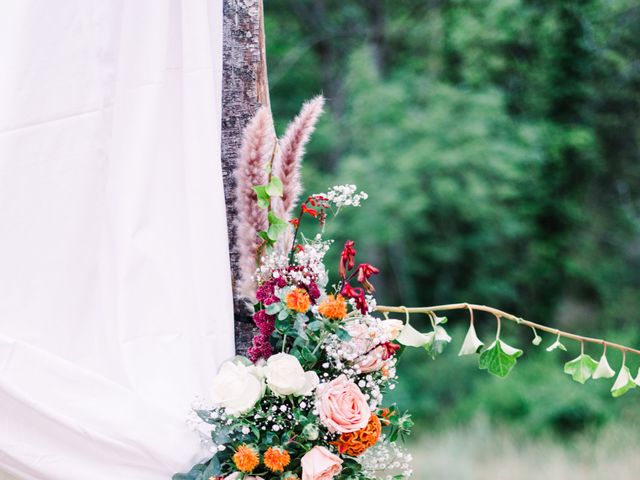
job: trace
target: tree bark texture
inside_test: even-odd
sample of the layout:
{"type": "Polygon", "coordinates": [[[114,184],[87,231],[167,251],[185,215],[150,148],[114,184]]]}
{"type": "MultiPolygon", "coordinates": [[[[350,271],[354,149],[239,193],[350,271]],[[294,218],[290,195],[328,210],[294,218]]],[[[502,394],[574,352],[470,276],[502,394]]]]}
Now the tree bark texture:
{"type": "Polygon", "coordinates": [[[264,34],[263,9],[262,0],[223,0],[223,75],[222,98],[222,166],[229,237],[229,245],[234,296],[235,338],[236,352],[243,355],[250,345],[254,326],[248,310],[237,294],[238,268],[238,252],[236,246],[236,236],[235,221],[236,216],[235,201],[236,186],[233,174],[238,157],[244,127],[262,104],[269,105],[264,34]]]}

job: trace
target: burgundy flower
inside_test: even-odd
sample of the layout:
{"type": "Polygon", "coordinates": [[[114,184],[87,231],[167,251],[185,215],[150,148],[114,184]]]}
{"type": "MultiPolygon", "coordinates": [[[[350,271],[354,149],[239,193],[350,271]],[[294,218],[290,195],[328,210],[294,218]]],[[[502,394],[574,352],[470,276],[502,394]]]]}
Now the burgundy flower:
{"type": "Polygon", "coordinates": [[[311,281],[307,287],[307,290],[312,300],[315,301],[321,296],[321,293],[316,283],[317,282],[311,281]]]}
{"type": "Polygon", "coordinates": [[[263,358],[267,359],[268,358],[273,355],[273,349],[269,341],[269,338],[261,334],[259,334],[253,337],[252,344],[254,345],[248,349],[248,355],[250,360],[254,363],[263,358]]]}
{"type": "Polygon", "coordinates": [[[256,295],[257,300],[264,303],[266,300],[274,296],[274,285],[273,281],[269,281],[264,283],[257,288],[256,295]]]}
{"type": "Polygon", "coordinates": [[[339,274],[341,278],[345,278],[348,270],[353,269],[355,264],[354,259],[356,254],[355,245],[354,241],[350,240],[346,242],[341,255],[339,269],[339,274]]]}
{"type": "Polygon", "coordinates": [[[367,292],[371,292],[375,291],[374,286],[368,281],[371,276],[379,273],[379,269],[369,264],[363,263],[358,266],[358,275],[357,279],[363,286],[367,292]]]}
{"type": "Polygon", "coordinates": [[[253,319],[260,332],[263,336],[268,337],[274,332],[275,328],[275,317],[271,315],[267,314],[265,310],[260,310],[253,314],[253,319]]]}

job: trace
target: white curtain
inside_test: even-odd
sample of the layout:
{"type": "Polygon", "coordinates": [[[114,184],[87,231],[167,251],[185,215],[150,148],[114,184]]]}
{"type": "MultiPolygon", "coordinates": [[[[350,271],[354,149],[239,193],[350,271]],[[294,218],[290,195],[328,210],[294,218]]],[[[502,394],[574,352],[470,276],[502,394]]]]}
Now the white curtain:
{"type": "Polygon", "coordinates": [[[184,424],[193,397],[204,393],[220,361],[233,354],[232,304],[220,159],[222,0],[5,0],[0,3],[0,468],[26,479],[162,480],[187,467],[200,456],[198,439],[184,424]]]}

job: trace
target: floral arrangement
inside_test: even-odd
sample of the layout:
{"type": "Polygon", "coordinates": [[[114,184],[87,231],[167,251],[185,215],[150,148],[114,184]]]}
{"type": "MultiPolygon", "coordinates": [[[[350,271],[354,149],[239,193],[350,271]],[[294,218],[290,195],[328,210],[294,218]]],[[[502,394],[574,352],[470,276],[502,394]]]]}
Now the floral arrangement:
{"type": "Polygon", "coordinates": [[[355,242],[347,241],[336,259],[326,259],[332,241],[324,238],[324,224],[344,208],[359,206],[368,196],[353,185],[338,185],[323,193],[308,196],[297,208],[301,189],[299,169],[304,149],[323,107],[323,97],[318,97],[306,103],[281,140],[276,139],[270,112],[262,107],[246,128],[237,171],[238,244],[241,255],[240,289],[252,306],[256,332],[247,357],[238,356],[223,364],[213,382],[210,399],[197,401],[190,422],[202,437],[212,456],[185,474],[175,474],[173,480],[348,480],[403,479],[411,476],[411,457],[400,443],[413,427],[410,414],[384,402],[385,393],[397,385],[396,363],[406,347],[423,348],[434,358],[452,341],[444,326],[447,320],[436,312],[463,308],[469,312],[470,325],[459,355],[479,355],[479,367],[501,377],[507,376],[523,352],[501,340],[502,320],[509,320],[532,329],[534,346],[542,343],[538,330],[552,333],[556,339],[546,350],[565,349],[561,337],[580,341],[581,355],[565,365],[565,371],[582,384],[591,378],[610,378],[616,374],[607,361],[606,347],[620,350],[624,359],[611,393],[616,397],[640,384],[640,374],[634,379],[625,363],[626,353],[639,351],[606,341],[572,334],[531,322],[490,307],[465,303],[419,308],[377,306],[372,279],[380,272],[374,265],[359,262],[355,242]],[[496,339],[486,348],[475,332],[474,311],[489,312],[497,321],[496,339]],[[428,314],[433,330],[423,334],[410,325],[411,313],[428,314]],[[598,363],[585,353],[585,343],[601,344],[604,350],[598,363]],[[303,221],[318,222],[318,233],[310,239],[301,234],[300,226],[303,221]],[[337,273],[334,284],[330,281],[329,269],[332,265],[337,273]],[[405,319],[389,319],[389,313],[404,313],[405,319]]]}

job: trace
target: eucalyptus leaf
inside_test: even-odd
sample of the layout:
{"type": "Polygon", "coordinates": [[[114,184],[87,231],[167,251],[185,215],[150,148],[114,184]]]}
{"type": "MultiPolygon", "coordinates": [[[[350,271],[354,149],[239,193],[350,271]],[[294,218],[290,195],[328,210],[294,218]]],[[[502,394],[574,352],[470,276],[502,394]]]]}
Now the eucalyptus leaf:
{"type": "Polygon", "coordinates": [[[339,328],[335,331],[337,336],[341,341],[346,342],[350,341],[352,337],[351,336],[348,332],[348,331],[343,328],[339,328]]]}
{"type": "Polygon", "coordinates": [[[208,480],[213,477],[218,477],[221,473],[221,467],[220,462],[215,455],[210,461],[206,468],[202,474],[203,480],[208,480]]]}
{"type": "Polygon", "coordinates": [[[497,340],[486,350],[480,355],[479,364],[479,368],[488,370],[491,373],[502,378],[506,377],[510,372],[517,362],[517,358],[523,354],[522,350],[511,347],[501,340],[497,340]]]}
{"type": "Polygon", "coordinates": [[[564,367],[564,372],[567,374],[572,376],[573,380],[583,384],[592,377],[598,366],[598,362],[588,355],[583,353],[573,360],[566,363],[564,367]]]}
{"type": "Polygon", "coordinates": [[[609,364],[605,353],[603,353],[600,359],[597,367],[593,375],[593,379],[607,378],[611,378],[615,375],[615,371],[611,368],[609,364]]]}
{"type": "Polygon", "coordinates": [[[282,303],[278,302],[276,302],[269,305],[265,308],[267,314],[272,315],[274,315],[278,313],[284,308],[282,303]]]}
{"type": "Polygon", "coordinates": [[[482,341],[478,338],[473,322],[471,323],[467,333],[464,340],[463,344],[459,352],[459,356],[475,354],[479,352],[484,345],[482,341]]]}
{"type": "Polygon", "coordinates": [[[612,396],[616,398],[622,396],[630,390],[636,387],[636,383],[635,383],[627,366],[623,366],[621,369],[615,382],[611,389],[612,396]]]}

